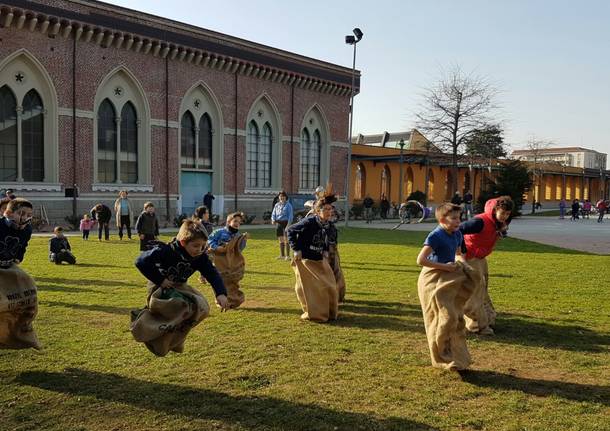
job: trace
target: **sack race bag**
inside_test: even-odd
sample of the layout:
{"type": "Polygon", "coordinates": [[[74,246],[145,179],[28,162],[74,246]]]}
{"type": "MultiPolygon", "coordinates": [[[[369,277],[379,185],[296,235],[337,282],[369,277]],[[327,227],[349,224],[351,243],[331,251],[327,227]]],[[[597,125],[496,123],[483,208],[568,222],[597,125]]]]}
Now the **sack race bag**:
{"type": "Polygon", "coordinates": [[[302,308],[303,312],[300,319],[323,323],[337,318],[338,314],[338,295],[337,286],[334,273],[327,260],[325,259],[319,261],[306,259],[297,260],[293,259],[292,266],[295,273],[296,279],[295,291],[302,308]]]}
{"type": "Polygon", "coordinates": [[[17,265],[13,264],[8,268],[0,270],[0,349],[20,349],[31,348],[40,349],[40,344],[32,325],[38,311],[37,294],[37,288],[32,278],[17,265]]]}
{"type": "Polygon", "coordinates": [[[339,253],[337,245],[331,245],[329,251],[329,264],[333,271],[337,287],[338,295],[338,302],[343,303],[345,298],[346,288],[346,284],[343,272],[341,266],[339,253]]]}
{"type": "Polygon", "coordinates": [[[201,293],[185,283],[176,285],[174,288],[166,289],[161,288],[149,282],[150,293],[147,302],[147,307],[134,316],[130,329],[135,340],[144,343],[151,352],[158,356],[165,356],[170,350],[181,354],[184,349],[184,343],[188,332],[209,315],[209,306],[205,298],[201,293]]]}
{"type": "Polygon", "coordinates": [[[473,258],[466,262],[473,268],[475,272],[474,276],[475,286],[474,292],[466,303],[464,309],[465,321],[467,330],[474,333],[489,334],[493,334],[493,330],[490,326],[495,325],[496,312],[489,296],[488,287],[488,265],[486,259],[473,258]]]}
{"type": "Polygon", "coordinates": [[[473,292],[474,286],[473,278],[474,270],[461,262],[456,262],[458,268],[453,272],[448,272],[425,267],[421,271],[418,281],[418,292],[423,313],[426,334],[430,351],[432,366],[440,368],[454,370],[464,370],[472,363],[466,344],[466,337],[465,324],[463,316],[464,305],[473,292]]]}
{"type": "Polygon", "coordinates": [[[239,307],[245,300],[245,295],[240,289],[239,282],[243,279],[245,271],[245,259],[241,251],[241,243],[246,240],[245,235],[241,234],[231,239],[225,246],[226,252],[222,252],[214,251],[211,255],[214,264],[221,276],[225,285],[227,291],[228,307],[233,309],[239,307]]]}

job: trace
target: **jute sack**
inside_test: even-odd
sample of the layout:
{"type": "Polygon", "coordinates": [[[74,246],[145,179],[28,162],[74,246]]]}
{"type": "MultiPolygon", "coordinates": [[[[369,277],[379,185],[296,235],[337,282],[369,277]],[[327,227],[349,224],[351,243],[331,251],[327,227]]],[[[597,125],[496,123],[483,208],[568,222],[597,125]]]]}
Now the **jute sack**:
{"type": "Polygon", "coordinates": [[[422,308],[426,333],[431,356],[431,362],[434,367],[455,370],[467,369],[471,362],[466,343],[465,324],[463,316],[464,305],[473,292],[474,284],[472,279],[474,270],[461,262],[456,262],[458,267],[455,272],[448,272],[425,267],[421,271],[418,281],[418,292],[422,308]]]}
{"type": "Polygon", "coordinates": [[[295,292],[302,308],[303,312],[301,319],[314,321],[321,323],[336,319],[338,315],[338,294],[335,276],[332,269],[326,259],[318,261],[306,259],[294,260],[293,258],[292,265],[296,278],[295,292]]]}
{"type": "Polygon", "coordinates": [[[131,332],[136,341],[143,342],[150,351],[158,356],[165,356],[170,350],[179,353],[183,352],[185,339],[190,330],[209,315],[209,306],[204,296],[186,283],[178,284],[173,288],[163,289],[149,282],[149,295],[146,308],[142,309],[131,325],[131,332]]]}
{"type": "Polygon", "coordinates": [[[336,282],[338,293],[338,302],[343,303],[345,298],[346,288],[346,284],[343,272],[341,267],[339,251],[337,245],[331,245],[329,252],[329,263],[333,271],[336,282]]]}
{"type": "Polygon", "coordinates": [[[0,349],[20,349],[31,348],[40,349],[40,345],[32,325],[38,311],[37,294],[37,288],[32,278],[17,265],[13,264],[8,269],[0,269],[0,349]]]}
{"type": "Polygon", "coordinates": [[[240,248],[241,242],[245,240],[245,235],[241,234],[235,236],[232,240],[225,245],[226,252],[222,252],[215,251],[211,254],[214,264],[218,270],[222,278],[226,288],[229,308],[238,308],[245,300],[245,295],[240,289],[239,282],[243,279],[245,271],[245,259],[240,248]]]}
{"type": "Polygon", "coordinates": [[[474,258],[466,261],[475,271],[474,277],[475,287],[474,292],[466,303],[464,310],[466,326],[467,330],[474,333],[485,332],[493,333],[489,327],[495,324],[496,313],[489,295],[488,288],[488,264],[485,258],[481,259],[474,258]]]}

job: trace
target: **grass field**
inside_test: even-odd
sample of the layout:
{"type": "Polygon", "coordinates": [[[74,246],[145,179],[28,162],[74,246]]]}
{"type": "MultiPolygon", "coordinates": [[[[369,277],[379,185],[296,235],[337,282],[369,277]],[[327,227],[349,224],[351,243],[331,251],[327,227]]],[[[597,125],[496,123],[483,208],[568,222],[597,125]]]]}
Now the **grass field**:
{"type": "MultiPolygon", "coordinates": [[[[185,353],[158,358],[132,339],[129,329],[129,309],[142,306],[146,296],[144,281],[132,264],[139,251],[136,241],[103,243],[71,239],[79,263],[76,267],[51,265],[47,260],[47,239],[33,238],[23,266],[38,281],[40,309],[36,327],[44,347],[43,351],[0,351],[0,430],[412,430],[610,430],[610,288],[608,281],[609,258],[564,250],[513,239],[504,240],[490,259],[490,292],[499,313],[495,337],[471,337],[468,344],[475,363],[471,371],[462,375],[431,368],[416,287],[419,268],[413,263],[425,233],[349,229],[340,233],[342,259],[348,287],[347,301],[336,324],[322,325],[299,321],[300,310],[293,290],[294,278],[288,262],[274,260],[278,249],[271,230],[255,230],[246,250],[247,273],[242,285],[247,297],[242,309],[221,314],[217,310],[187,338],[185,353]]],[[[212,304],[212,292],[208,285],[200,287],[212,304]]]]}

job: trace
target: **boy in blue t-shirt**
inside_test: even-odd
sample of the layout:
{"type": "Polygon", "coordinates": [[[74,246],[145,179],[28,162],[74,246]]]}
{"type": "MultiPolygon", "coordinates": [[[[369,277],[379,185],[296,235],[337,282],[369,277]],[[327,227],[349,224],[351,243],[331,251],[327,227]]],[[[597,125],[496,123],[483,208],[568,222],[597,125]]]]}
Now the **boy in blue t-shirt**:
{"type": "Polygon", "coordinates": [[[463,236],[459,229],[460,221],[461,207],[455,204],[445,203],[436,208],[435,216],[439,224],[427,237],[421,250],[417,258],[417,264],[421,266],[451,272],[456,271],[455,257],[461,255],[461,245],[463,241],[463,236]]]}
{"type": "Polygon", "coordinates": [[[433,366],[449,370],[466,370],[471,362],[465,339],[464,308],[465,303],[472,293],[473,289],[472,274],[473,270],[462,262],[456,262],[456,257],[461,257],[462,234],[459,230],[461,209],[457,204],[445,203],[436,208],[435,215],[439,225],[427,237],[417,259],[417,264],[423,267],[418,279],[418,294],[422,308],[427,339],[433,366]]]}

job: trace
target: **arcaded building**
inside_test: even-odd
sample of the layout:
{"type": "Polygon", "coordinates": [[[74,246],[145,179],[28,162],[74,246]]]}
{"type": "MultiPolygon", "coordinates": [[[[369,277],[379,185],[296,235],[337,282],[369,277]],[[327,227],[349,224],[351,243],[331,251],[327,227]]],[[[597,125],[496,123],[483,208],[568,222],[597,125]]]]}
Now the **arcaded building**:
{"type": "MultiPolygon", "coordinates": [[[[145,201],[154,201],[161,216],[170,220],[179,212],[190,213],[209,189],[216,196],[213,213],[225,214],[236,209],[260,216],[271,207],[272,198],[281,188],[292,194],[310,194],[316,186],[331,181],[337,191],[343,191],[347,164],[347,136],[352,70],[347,68],[163,18],[91,0],[0,1],[0,189],[13,188],[16,194],[31,199],[39,211],[43,206],[51,220],[62,220],[67,215],[84,213],[96,202],[112,204],[119,191],[125,190],[138,207],[145,201]]],[[[361,76],[356,72],[356,92],[361,76]]]]}

